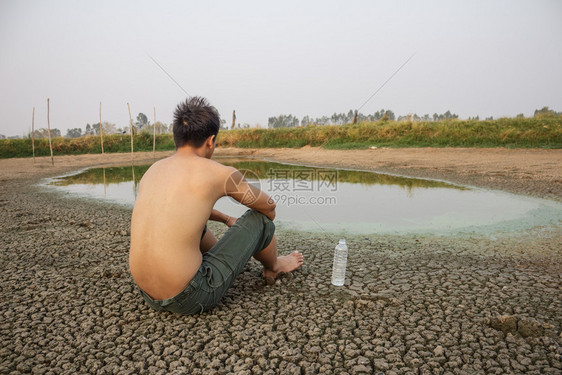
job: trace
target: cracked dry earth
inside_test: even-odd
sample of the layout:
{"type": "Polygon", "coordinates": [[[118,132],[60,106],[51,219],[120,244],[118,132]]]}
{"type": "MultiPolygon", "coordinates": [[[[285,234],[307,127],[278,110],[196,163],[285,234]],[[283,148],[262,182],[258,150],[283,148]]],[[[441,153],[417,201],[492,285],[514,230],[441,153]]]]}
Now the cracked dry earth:
{"type": "MultiPolygon", "coordinates": [[[[185,317],[151,311],[143,302],[128,271],[128,257],[130,209],[105,204],[65,198],[29,185],[30,180],[4,182],[0,187],[0,263],[3,271],[0,283],[0,373],[68,374],[83,373],[110,374],[443,374],[561,374],[562,368],[561,228],[538,229],[526,234],[477,237],[370,236],[347,239],[350,250],[346,286],[338,288],[330,284],[333,251],[337,238],[313,233],[278,232],[279,248],[283,254],[299,249],[305,256],[305,265],[298,271],[284,276],[271,287],[263,284],[258,263],[252,260],[219,306],[205,314],[185,317]]],[[[212,222],[210,228],[219,234],[226,228],[212,222]]]]}

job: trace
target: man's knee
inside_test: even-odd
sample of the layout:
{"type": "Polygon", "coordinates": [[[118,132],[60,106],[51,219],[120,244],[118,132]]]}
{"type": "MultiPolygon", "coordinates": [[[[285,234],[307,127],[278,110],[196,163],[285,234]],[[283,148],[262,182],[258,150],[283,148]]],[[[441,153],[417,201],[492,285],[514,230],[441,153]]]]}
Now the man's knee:
{"type": "Polygon", "coordinates": [[[247,221],[249,225],[253,226],[260,229],[261,239],[260,243],[261,243],[260,249],[258,251],[268,246],[272,240],[275,232],[275,226],[274,222],[265,215],[255,210],[249,210],[241,217],[247,217],[242,221],[247,221]]]}

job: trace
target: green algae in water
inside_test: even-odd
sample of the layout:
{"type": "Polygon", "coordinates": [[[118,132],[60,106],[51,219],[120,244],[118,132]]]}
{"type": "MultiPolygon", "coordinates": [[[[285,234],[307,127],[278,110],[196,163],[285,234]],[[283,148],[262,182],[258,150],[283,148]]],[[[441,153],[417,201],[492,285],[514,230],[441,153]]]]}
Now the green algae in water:
{"type": "MultiPolygon", "coordinates": [[[[548,200],[524,197],[496,191],[460,186],[441,181],[418,179],[361,171],[299,166],[255,160],[218,158],[214,160],[241,170],[250,182],[257,185],[275,199],[277,206],[276,225],[281,229],[347,234],[383,234],[387,233],[452,234],[461,232],[490,233],[498,231],[517,231],[533,227],[560,223],[562,216],[562,204],[548,200]]],[[[138,187],[138,183],[150,165],[90,168],[74,174],[53,179],[48,185],[72,195],[104,200],[133,207],[138,187]]],[[[216,202],[216,208],[232,216],[240,216],[247,208],[225,196],[216,202]]]]}

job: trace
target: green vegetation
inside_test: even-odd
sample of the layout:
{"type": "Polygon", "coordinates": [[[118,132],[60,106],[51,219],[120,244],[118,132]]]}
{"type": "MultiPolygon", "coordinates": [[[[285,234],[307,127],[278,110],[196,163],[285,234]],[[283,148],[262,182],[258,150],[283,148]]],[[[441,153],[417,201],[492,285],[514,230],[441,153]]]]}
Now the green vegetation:
{"type": "MultiPolygon", "coordinates": [[[[440,121],[389,121],[361,122],[357,124],[295,127],[283,127],[272,129],[236,129],[227,131],[223,130],[219,133],[217,144],[223,147],[264,148],[296,148],[308,145],[334,149],[357,149],[373,147],[482,147],[531,148],[543,148],[547,149],[562,148],[562,115],[543,115],[539,113],[534,118],[505,118],[493,120],[459,120],[455,119],[440,121]]],[[[53,139],[54,155],[73,154],[101,153],[100,138],[94,135],[76,138],[66,138],[58,137],[53,139]]],[[[31,139],[0,139],[0,158],[31,157],[31,139]]],[[[130,152],[130,135],[113,134],[104,137],[104,152],[130,152]]],[[[152,135],[146,131],[134,136],[135,151],[152,151],[152,135]]],[[[156,135],[156,150],[174,150],[172,135],[168,133],[156,135]]],[[[47,139],[37,139],[35,143],[37,156],[50,156],[47,139]]]]}
{"type": "Polygon", "coordinates": [[[279,147],[295,148],[307,145],[335,149],[349,149],[366,148],[371,146],[382,147],[495,147],[518,148],[562,148],[562,116],[539,116],[532,118],[507,118],[481,121],[475,120],[415,121],[389,121],[367,122],[335,126],[309,126],[293,128],[259,129],[237,129],[219,134],[219,142],[221,146],[256,148],[279,147]]]}
{"type": "MultiPolygon", "coordinates": [[[[52,139],[53,149],[53,154],[58,155],[94,154],[101,153],[100,136],[85,136],[77,138],[68,138],[58,137],[52,139]]],[[[21,157],[32,157],[32,141],[30,137],[25,139],[10,139],[0,140],[0,158],[21,157]]],[[[130,135],[116,134],[104,136],[104,152],[109,153],[126,152],[130,152],[130,135]]],[[[153,151],[153,135],[147,132],[143,132],[134,136],[134,151],[153,151]]],[[[158,134],[156,137],[156,150],[160,151],[169,150],[174,150],[175,148],[171,134],[158,134]]],[[[35,139],[35,156],[50,156],[48,139],[41,139],[35,139]]]]}

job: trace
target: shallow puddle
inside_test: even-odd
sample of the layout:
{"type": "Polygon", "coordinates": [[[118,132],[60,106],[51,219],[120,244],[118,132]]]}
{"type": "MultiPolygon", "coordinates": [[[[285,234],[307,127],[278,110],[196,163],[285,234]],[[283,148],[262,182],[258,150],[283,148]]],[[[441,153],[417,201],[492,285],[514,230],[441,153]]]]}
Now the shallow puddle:
{"type": "MultiPolygon", "coordinates": [[[[276,225],[280,228],[320,232],[360,234],[390,233],[451,234],[463,232],[492,233],[498,231],[518,231],[533,227],[559,223],[562,219],[562,204],[553,201],[531,198],[495,191],[460,186],[441,181],[407,178],[370,172],[298,166],[257,160],[217,158],[218,162],[236,167],[245,174],[246,179],[268,193],[277,203],[276,225]]],[[[138,190],[138,183],[150,165],[94,168],[49,180],[46,185],[68,194],[114,202],[132,207],[138,190]]],[[[232,216],[239,216],[247,209],[226,196],[218,201],[214,207],[232,216]]]]}

